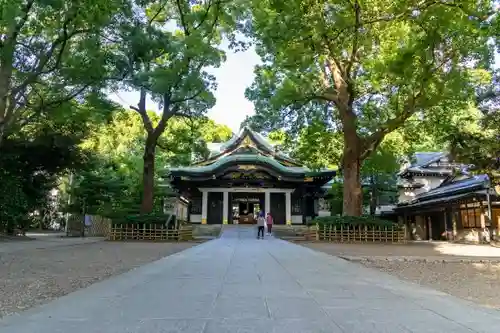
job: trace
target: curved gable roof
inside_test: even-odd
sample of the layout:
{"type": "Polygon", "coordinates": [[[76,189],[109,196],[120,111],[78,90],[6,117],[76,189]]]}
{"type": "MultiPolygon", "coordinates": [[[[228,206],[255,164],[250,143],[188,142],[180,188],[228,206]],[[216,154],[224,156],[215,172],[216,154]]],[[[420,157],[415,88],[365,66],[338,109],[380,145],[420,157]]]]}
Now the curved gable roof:
{"type": "Polygon", "coordinates": [[[259,133],[252,130],[248,127],[243,127],[237,135],[233,135],[231,139],[223,143],[214,143],[207,145],[210,151],[210,155],[208,159],[196,163],[193,165],[204,165],[213,163],[218,159],[230,154],[240,146],[247,137],[261,149],[261,151],[267,154],[275,156],[279,159],[295,166],[300,166],[299,163],[283,153],[276,151],[274,146],[265,138],[259,133]]]}
{"type": "Polygon", "coordinates": [[[240,154],[238,155],[232,155],[226,156],[217,160],[213,163],[208,165],[177,168],[171,168],[170,172],[174,174],[198,174],[213,173],[217,170],[222,168],[230,164],[238,163],[247,164],[253,163],[266,165],[276,170],[281,173],[299,176],[322,176],[335,175],[336,171],[334,170],[324,170],[314,171],[305,167],[289,167],[283,165],[274,159],[263,155],[240,154]]]}

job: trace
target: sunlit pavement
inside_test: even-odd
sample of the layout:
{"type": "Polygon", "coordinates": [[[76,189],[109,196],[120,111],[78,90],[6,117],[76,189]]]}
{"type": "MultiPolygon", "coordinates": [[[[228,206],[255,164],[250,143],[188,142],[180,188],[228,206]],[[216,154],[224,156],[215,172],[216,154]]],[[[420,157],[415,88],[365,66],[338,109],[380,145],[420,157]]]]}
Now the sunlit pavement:
{"type": "Polygon", "coordinates": [[[207,333],[266,332],[306,333],[335,332],[498,332],[500,328],[500,312],[484,308],[446,294],[402,281],[380,272],[368,269],[335,257],[270,237],[257,241],[255,228],[230,228],[219,238],[68,295],[46,305],[0,321],[0,333],[67,333],[108,333],[203,332],[207,333]]]}

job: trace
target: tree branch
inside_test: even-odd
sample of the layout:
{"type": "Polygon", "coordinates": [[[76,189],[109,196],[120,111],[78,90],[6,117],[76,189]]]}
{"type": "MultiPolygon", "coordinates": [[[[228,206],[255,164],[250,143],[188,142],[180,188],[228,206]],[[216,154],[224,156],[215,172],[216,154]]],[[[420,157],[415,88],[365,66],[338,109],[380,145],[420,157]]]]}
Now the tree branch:
{"type": "Polygon", "coordinates": [[[176,117],[180,117],[188,119],[193,119],[196,117],[193,115],[181,112],[177,112],[173,115],[176,117]]]}
{"type": "Polygon", "coordinates": [[[75,12],[63,21],[62,34],[58,36],[51,45],[46,53],[38,56],[39,60],[38,64],[34,70],[26,78],[20,85],[12,89],[14,94],[23,89],[27,86],[32,83],[41,75],[48,74],[56,70],[60,67],[63,55],[68,41],[75,36],[81,34],[91,31],[90,29],[83,29],[79,30],[75,29],[72,33],[68,33],[68,25],[78,16],[78,11],[75,10],[75,12]],[[60,49],[55,60],[54,65],[47,69],[44,68],[52,58],[58,46],[60,49]]]}
{"type": "Polygon", "coordinates": [[[14,46],[20,32],[24,26],[29,16],[29,14],[33,6],[34,2],[34,0],[28,0],[22,11],[24,14],[16,25],[10,36],[7,36],[6,41],[10,40],[10,41],[14,46]]]}
{"type": "Polygon", "coordinates": [[[141,88],[139,102],[137,106],[130,106],[131,109],[137,112],[141,116],[143,123],[145,129],[148,134],[152,134],[155,130],[151,121],[151,120],[147,114],[146,109],[146,92],[144,88],[141,88]]]}
{"type": "Polygon", "coordinates": [[[194,28],[194,30],[198,30],[200,27],[206,20],[208,16],[210,10],[213,3],[213,1],[209,1],[209,3],[204,14],[202,19],[200,21],[194,28]]]}
{"type": "Polygon", "coordinates": [[[157,12],[148,20],[148,24],[146,25],[150,26],[151,26],[151,25],[161,12],[165,7],[165,5],[161,6],[159,6],[159,8],[157,12]]]}
{"type": "MultiPolygon", "coordinates": [[[[445,65],[449,60],[453,58],[455,51],[451,49],[443,55],[441,63],[437,64],[434,61],[430,64],[424,65],[425,71],[421,80],[419,91],[417,93],[413,93],[410,98],[406,101],[400,114],[389,120],[384,124],[375,132],[362,140],[362,153],[361,157],[363,161],[371,152],[377,148],[387,134],[393,131],[401,126],[420,109],[419,105],[421,98],[425,98],[425,91],[433,75],[445,65]]],[[[398,91],[397,104],[395,105],[399,105],[399,95],[400,91],[398,91]]],[[[432,52],[434,55],[434,48],[432,52]]]]}
{"type": "Polygon", "coordinates": [[[185,18],[182,7],[180,1],[181,0],[176,0],[176,2],[179,13],[181,25],[183,29],[186,36],[189,36],[190,34],[189,28],[185,20],[185,18]]]}
{"type": "Polygon", "coordinates": [[[159,142],[157,140],[156,145],[156,146],[165,151],[170,151],[170,149],[163,145],[159,142]]]}
{"type": "Polygon", "coordinates": [[[182,99],[173,100],[172,99],[171,104],[182,103],[191,100],[195,99],[197,97],[205,91],[205,89],[201,89],[194,94],[188,97],[186,97],[182,99]]]}
{"type": "Polygon", "coordinates": [[[355,0],[353,6],[355,14],[355,22],[353,36],[352,49],[350,57],[346,65],[345,74],[347,78],[351,78],[351,70],[354,64],[358,50],[359,36],[360,31],[359,30],[361,26],[361,8],[358,0],[355,0]]]}

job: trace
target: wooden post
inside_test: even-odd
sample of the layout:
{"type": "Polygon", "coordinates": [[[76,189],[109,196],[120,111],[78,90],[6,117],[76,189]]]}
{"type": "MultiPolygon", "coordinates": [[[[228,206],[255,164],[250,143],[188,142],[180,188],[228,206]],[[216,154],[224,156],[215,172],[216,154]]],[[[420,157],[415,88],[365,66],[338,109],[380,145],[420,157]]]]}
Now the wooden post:
{"type": "Polygon", "coordinates": [[[228,224],[229,205],[229,195],[228,191],[224,191],[223,194],[223,224],[228,224]]]}
{"type": "Polygon", "coordinates": [[[286,225],[292,225],[291,216],[291,194],[290,192],[286,192],[285,195],[285,209],[286,221],[286,225]]]}
{"type": "Polygon", "coordinates": [[[447,210],[445,209],[443,213],[444,213],[444,227],[446,240],[449,240],[448,231],[448,227],[447,218],[448,220],[447,210]]]}
{"type": "Polygon", "coordinates": [[[207,191],[203,191],[202,194],[202,211],[201,224],[207,224],[207,218],[208,200],[208,193],[207,191]]]}
{"type": "Polygon", "coordinates": [[[500,213],[497,217],[497,223],[496,234],[498,235],[500,231],[500,213]]]}
{"type": "Polygon", "coordinates": [[[428,220],[428,227],[429,241],[430,241],[434,240],[432,238],[432,221],[430,215],[427,220],[428,220]]]}
{"type": "Polygon", "coordinates": [[[452,220],[452,224],[453,240],[455,240],[457,236],[457,213],[454,208],[455,207],[452,207],[451,214],[452,220]]]}

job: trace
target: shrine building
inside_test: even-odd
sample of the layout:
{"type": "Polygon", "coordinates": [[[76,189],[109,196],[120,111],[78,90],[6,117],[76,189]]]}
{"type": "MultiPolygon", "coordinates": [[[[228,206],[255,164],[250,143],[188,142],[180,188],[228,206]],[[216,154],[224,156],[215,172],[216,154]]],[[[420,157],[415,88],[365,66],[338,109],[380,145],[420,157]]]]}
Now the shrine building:
{"type": "Polygon", "coordinates": [[[311,170],[280,151],[260,134],[246,127],[225,143],[209,145],[210,154],[207,159],[196,163],[188,167],[170,168],[169,173],[171,184],[180,196],[188,200],[189,213],[188,218],[191,223],[212,224],[254,224],[256,215],[260,210],[272,213],[275,224],[303,224],[317,216],[319,207],[318,201],[325,193],[323,186],[335,176],[336,171],[328,169],[318,170],[311,170]]]}

